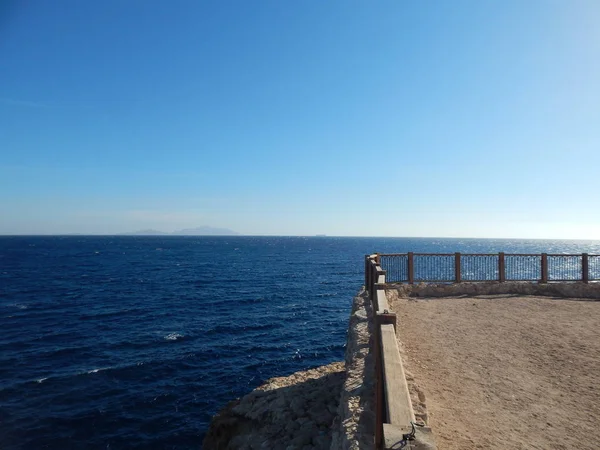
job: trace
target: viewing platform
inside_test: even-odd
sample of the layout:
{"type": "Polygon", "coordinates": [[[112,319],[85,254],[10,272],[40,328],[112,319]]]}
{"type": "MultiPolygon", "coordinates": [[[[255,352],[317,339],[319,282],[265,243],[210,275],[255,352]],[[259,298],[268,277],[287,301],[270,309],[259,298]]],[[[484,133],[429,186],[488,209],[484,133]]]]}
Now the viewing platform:
{"type": "Polygon", "coordinates": [[[600,299],[600,255],[524,254],[407,254],[374,254],[365,256],[365,285],[373,308],[375,355],[376,398],[375,449],[434,448],[436,444],[443,449],[492,448],[593,448],[600,440],[597,424],[600,417],[600,342],[597,332],[600,321],[600,303],[586,300],[600,299]],[[579,433],[569,433],[574,419],[578,425],[579,433]]]}
{"type": "Polygon", "coordinates": [[[597,335],[600,324],[600,255],[582,254],[434,254],[404,253],[365,255],[365,283],[352,301],[344,361],[271,379],[247,395],[228,404],[213,419],[204,442],[204,449],[330,449],[334,450],[451,449],[562,448],[595,449],[600,441],[600,340],[597,335]]]}

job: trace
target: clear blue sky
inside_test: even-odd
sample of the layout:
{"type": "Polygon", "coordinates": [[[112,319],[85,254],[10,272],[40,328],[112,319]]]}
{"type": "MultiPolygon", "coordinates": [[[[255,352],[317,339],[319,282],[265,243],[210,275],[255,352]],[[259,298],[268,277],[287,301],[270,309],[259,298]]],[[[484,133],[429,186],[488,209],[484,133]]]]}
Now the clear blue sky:
{"type": "Polygon", "coordinates": [[[316,1],[265,1],[31,0],[0,3],[0,233],[114,233],[150,228],[167,231],[204,225],[230,228],[245,234],[327,235],[600,238],[600,3],[596,1],[316,1]]]}

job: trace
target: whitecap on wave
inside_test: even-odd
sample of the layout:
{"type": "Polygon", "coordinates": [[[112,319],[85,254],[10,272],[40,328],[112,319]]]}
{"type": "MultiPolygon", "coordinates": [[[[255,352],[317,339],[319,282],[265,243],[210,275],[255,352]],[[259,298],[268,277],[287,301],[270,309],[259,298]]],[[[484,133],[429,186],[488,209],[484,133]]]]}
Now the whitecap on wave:
{"type": "Polygon", "coordinates": [[[176,333],[170,333],[163,338],[166,340],[176,340],[180,339],[184,337],[182,334],[176,333]]]}
{"type": "Polygon", "coordinates": [[[87,374],[95,373],[109,369],[109,367],[103,367],[105,368],[100,368],[94,369],[87,371],[87,374]]]}
{"type": "Polygon", "coordinates": [[[14,304],[10,304],[6,305],[9,307],[13,307],[19,309],[28,309],[28,305],[24,304],[12,303],[14,304]]]}

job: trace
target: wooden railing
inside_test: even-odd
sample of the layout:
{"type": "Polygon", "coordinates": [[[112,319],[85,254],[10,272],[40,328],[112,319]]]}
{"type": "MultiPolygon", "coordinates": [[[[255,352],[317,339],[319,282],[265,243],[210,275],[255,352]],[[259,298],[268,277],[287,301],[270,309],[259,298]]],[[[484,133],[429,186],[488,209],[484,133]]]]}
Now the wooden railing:
{"type": "Polygon", "coordinates": [[[377,449],[405,448],[406,442],[402,443],[402,436],[411,432],[415,418],[408,389],[396,338],[396,314],[390,311],[385,292],[386,274],[380,265],[379,255],[366,255],[365,260],[365,285],[373,308],[374,326],[375,331],[374,342],[376,386],[376,400],[375,404],[376,416],[375,443],[377,449]]]}
{"type": "MultiPolygon", "coordinates": [[[[463,254],[459,253],[445,254],[408,253],[404,254],[374,254],[365,256],[365,286],[373,309],[376,394],[375,406],[376,416],[375,441],[376,449],[412,448],[411,444],[403,441],[403,436],[410,432],[415,419],[396,338],[397,317],[390,309],[385,291],[386,283],[403,282],[413,283],[422,281],[431,282],[460,283],[464,281],[531,281],[543,283],[554,281],[572,281],[579,282],[600,281],[600,255],[576,254],[463,254]]],[[[430,429],[426,428],[417,428],[422,437],[430,436],[430,429]]]]}
{"type": "Polygon", "coordinates": [[[586,283],[590,281],[600,281],[600,255],[580,254],[510,254],[501,252],[496,254],[469,254],[417,253],[409,252],[402,254],[377,254],[379,264],[387,275],[387,282],[405,282],[411,284],[418,282],[440,282],[449,283],[493,281],[503,282],[508,281],[536,281],[542,283],[557,281],[578,281],[586,283]]]}

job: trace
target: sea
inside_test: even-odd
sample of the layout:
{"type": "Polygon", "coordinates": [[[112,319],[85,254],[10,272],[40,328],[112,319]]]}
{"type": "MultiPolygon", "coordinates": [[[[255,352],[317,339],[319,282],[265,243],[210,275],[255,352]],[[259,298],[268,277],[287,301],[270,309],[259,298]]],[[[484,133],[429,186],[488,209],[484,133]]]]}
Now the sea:
{"type": "Polygon", "coordinates": [[[568,241],[402,238],[298,237],[59,236],[0,236],[0,449],[199,449],[211,417],[229,401],[244,395],[270,378],[342,360],[352,299],[364,282],[364,255],[376,252],[415,252],[600,253],[600,241],[568,241]]]}

